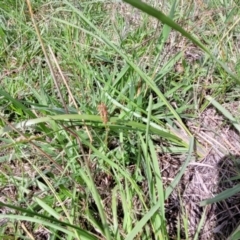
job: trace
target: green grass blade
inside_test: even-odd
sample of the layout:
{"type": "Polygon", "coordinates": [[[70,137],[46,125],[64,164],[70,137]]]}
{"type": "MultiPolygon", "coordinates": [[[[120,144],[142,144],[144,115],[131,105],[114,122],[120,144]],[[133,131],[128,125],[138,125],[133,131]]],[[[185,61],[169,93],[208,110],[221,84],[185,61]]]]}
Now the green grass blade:
{"type": "Polygon", "coordinates": [[[98,209],[101,220],[103,230],[103,234],[104,234],[106,239],[109,240],[110,240],[110,234],[109,227],[107,221],[107,220],[102,202],[99,194],[97,190],[93,180],[89,169],[87,167],[87,173],[85,173],[82,169],[81,171],[81,175],[88,187],[91,192],[98,209]]]}
{"type": "Polygon", "coordinates": [[[239,240],[240,238],[240,231],[237,232],[233,235],[232,235],[230,239],[233,240],[239,240]]]}
{"type": "Polygon", "coordinates": [[[155,149],[155,145],[151,139],[149,139],[149,146],[150,154],[152,162],[152,174],[154,177],[156,190],[155,203],[157,202],[156,199],[159,199],[159,205],[160,207],[159,212],[156,213],[156,217],[154,216],[152,221],[154,221],[153,224],[154,224],[155,232],[158,236],[167,236],[166,224],[165,213],[165,193],[161,176],[161,174],[159,166],[157,154],[155,149]]]}
{"type": "Polygon", "coordinates": [[[158,200],[157,204],[156,204],[143,216],[141,220],[137,222],[135,226],[132,230],[127,236],[125,239],[126,240],[132,240],[136,239],[137,234],[143,230],[143,228],[145,225],[152,217],[160,207],[160,203],[158,200]]]}
{"type": "MultiPolygon", "coordinates": [[[[82,238],[83,236],[83,239],[96,240],[96,238],[92,235],[87,232],[88,231],[83,230],[77,226],[59,220],[54,218],[48,217],[45,215],[30,211],[30,210],[18,207],[8,204],[6,204],[2,202],[0,202],[0,206],[7,207],[11,209],[14,209],[22,213],[26,214],[30,216],[38,217],[42,219],[41,221],[45,223],[47,222],[47,221],[56,223],[55,225],[61,226],[59,225],[66,226],[67,226],[77,230],[79,233],[82,238]]],[[[4,215],[0,215],[0,218],[5,218],[9,216],[10,215],[2,214],[4,215]]],[[[15,216],[15,221],[17,215],[12,215],[15,216]]]]}
{"type": "MultiPolygon", "coordinates": [[[[46,222],[40,219],[37,219],[33,217],[22,216],[18,215],[10,215],[0,214],[0,219],[8,218],[8,219],[21,221],[25,221],[29,222],[38,223],[47,227],[49,227],[55,229],[64,233],[68,235],[67,236],[75,237],[75,235],[70,231],[58,225],[50,223],[51,222],[46,222]]],[[[86,237],[85,239],[87,239],[86,237]]]]}
{"type": "Polygon", "coordinates": [[[182,166],[179,173],[178,174],[174,179],[168,188],[166,189],[165,194],[165,199],[167,199],[175,188],[179,182],[185,171],[187,167],[193,156],[194,150],[194,143],[195,139],[193,138],[191,138],[189,148],[188,155],[186,160],[182,166]]]}
{"type": "Polygon", "coordinates": [[[240,125],[238,121],[234,118],[230,112],[219,103],[213,98],[213,97],[209,96],[204,97],[215,107],[231,122],[236,129],[240,134],[240,125]]]}
{"type": "Polygon", "coordinates": [[[40,199],[36,197],[32,199],[37,202],[35,203],[40,204],[38,205],[42,207],[42,209],[43,209],[48,213],[54,217],[54,218],[59,219],[60,219],[60,214],[57,213],[53,208],[48,205],[43,201],[40,199]]]}
{"type": "Polygon", "coordinates": [[[226,190],[222,192],[215,197],[210,199],[205,200],[200,202],[200,206],[204,206],[208,204],[210,204],[221,201],[230,197],[240,192],[240,184],[237,185],[232,188],[226,190]]]}
{"type": "MultiPolygon", "coordinates": [[[[59,115],[43,117],[34,119],[27,120],[16,124],[13,126],[18,129],[24,129],[28,127],[36,125],[36,124],[54,121],[66,121],[73,120],[77,121],[76,124],[80,124],[81,125],[85,124],[92,125],[98,127],[106,127],[106,125],[102,123],[102,121],[101,117],[97,115],[93,115],[83,114],[82,115],[76,114],[62,114],[64,115],[59,115]]],[[[121,128],[127,130],[135,129],[139,131],[145,132],[146,128],[146,125],[138,122],[132,121],[127,121],[114,117],[112,117],[107,124],[108,127],[112,129],[117,129],[121,128]]],[[[180,138],[179,138],[174,135],[164,131],[162,131],[151,126],[150,129],[149,127],[151,133],[157,134],[162,137],[178,143],[181,145],[185,145],[180,138]]],[[[1,135],[5,133],[13,131],[13,129],[9,126],[5,126],[5,127],[0,129],[0,135],[1,135]]]]}
{"type": "Polygon", "coordinates": [[[239,240],[240,238],[240,225],[239,225],[228,238],[227,240],[239,240]]]}
{"type": "MultiPolygon", "coordinates": [[[[99,31],[97,27],[93,24],[84,16],[82,12],[69,3],[69,2],[65,1],[66,4],[71,7],[72,10],[82,18],[84,22],[85,22],[97,33],[96,37],[98,40],[100,35],[101,42],[102,41],[106,43],[106,44],[114,50],[132,67],[147,84],[158,96],[163,102],[167,107],[179,123],[189,136],[191,136],[191,134],[187,127],[185,125],[182,120],[178,114],[167,100],[163,93],[162,93],[156,85],[139,67],[134,63],[116,46],[100,31],[99,31]]],[[[54,20],[68,24],[67,22],[60,19],[53,18],[54,20]]],[[[75,25],[75,27],[84,31],[86,31],[85,30],[75,25]]],[[[91,35],[93,35],[92,32],[91,35]]]]}
{"type": "Polygon", "coordinates": [[[122,0],[127,3],[128,3],[146,13],[156,18],[164,24],[166,24],[169,26],[173,29],[179,32],[184,36],[190,40],[199,47],[203,50],[223,68],[232,78],[240,84],[240,81],[238,77],[232,73],[232,71],[228,69],[228,67],[222,62],[215,57],[202,43],[185,30],[179,25],[173,21],[170,17],[167,16],[162,12],[141,1],[135,0],[122,0]]]}
{"type": "Polygon", "coordinates": [[[205,208],[203,212],[199,223],[198,222],[198,226],[196,232],[196,233],[193,240],[198,240],[199,238],[199,234],[202,228],[205,221],[206,216],[206,212],[207,208],[205,208]]]}

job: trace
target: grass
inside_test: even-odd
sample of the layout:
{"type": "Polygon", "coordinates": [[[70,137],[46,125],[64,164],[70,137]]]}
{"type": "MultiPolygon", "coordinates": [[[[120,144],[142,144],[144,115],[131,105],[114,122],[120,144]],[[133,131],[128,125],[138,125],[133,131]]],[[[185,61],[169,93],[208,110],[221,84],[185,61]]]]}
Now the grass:
{"type": "MultiPolygon", "coordinates": [[[[239,54],[238,50],[239,38],[239,6],[233,1],[193,2],[187,5],[180,1],[162,2],[161,11],[157,10],[160,3],[152,1],[150,5],[157,9],[138,1],[128,0],[123,3],[92,1],[79,2],[73,1],[40,1],[34,3],[19,1],[4,1],[0,9],[0,82],[1,135],[0,178],[1,196],[0,235],[6,239],[97,239],[203,239],[201,231],[204,225],[208,206],[202,208],[201,214],[193,233],[189,215],[181,187],[191,164],[202,164],[202,160],[208,156],[209,148],[192,129],[201,127],[200,116],[212,106],[218,110],[230,126],[239,131],[238,112],[234,114],[224,106],[234,101],[239,92],[239,54]],[[170,209],[174,196],[179,196],[178,209],[180,213],[175,218],[176,222],[171,226],[171,220],[175,213],[170,209]],[[171,160],[179,162],[172,166],[171,160]],[[194,128],[188,123],[195,123],[194,128]]],[[[209,200],[203,199],[202,206],[228,198],[232,192],[239,193],[236,186],[209,200]]],[[[237,225],[233,237],[239,235],[237,225]]]]}

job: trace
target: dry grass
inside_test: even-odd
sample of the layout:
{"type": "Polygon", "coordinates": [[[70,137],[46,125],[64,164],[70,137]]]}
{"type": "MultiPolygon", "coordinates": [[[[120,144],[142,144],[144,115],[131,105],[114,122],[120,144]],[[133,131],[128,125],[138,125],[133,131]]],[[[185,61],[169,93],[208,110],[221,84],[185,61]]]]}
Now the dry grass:
{"type": "MultiPolygon", "coordinates": [[[[109,3],[103,6],[109,16],[109,25],[102,21],[99,28],[114,26],[116,32],[110,32],[111,40],[118,45],[134,32],[143,27],[143,21],[146,29],[154,29],[144,36],[141,41],[132,44],[130,49],[125,49],[128,55],[146,46],[145,53],[140,55],[138,65],[154,78],[158,71],[177,53],[181,53],[182,57],[175,63],[164,79],[165,83],[159,82],[159,87],[169,92],[168,79],[173,78],[174,82],[181,83],[186,81],[186,85],[193,85],[193,92],[186,101],[180,103],[181,93],[169,100],[173,106],[177,108],[182,104],[187,106],[189,102],[195,106],[182,112],[185,117],[184,121],[202,147],[201,153],[206,153],[202,158],[195,162],[191,162],[185,174],[165,204],[167,228],[170,239],[176,239],[180,224],[180,239],[193,239],[205,209],[198,204],[207,198],[211,198],[221,192],[240,183],[239,179],[231,180],[240,174],[240,135],[225,118],[211,106],[207,106],[204,97],[211,94],[220,95],[221,91],[225,94],[232,84],[223,79],[225,75],[218,72],[214,64],[208,62],[203,64],[205,57],[203,52],[176,32],[171,32],[170,36],[156,65],[152,67],[155,57],[152,45],[158,42],[157,38],[162,26],[154,19],[149,19],[137,10],[123,3],[109,3]],[[227,83],[218,91],[213,86],[227,83]],[[187,235],[184,227],[185,218],[187,223],[187,235]],[[192,114],[189,118],[187,114],[192,114]]],[[[198,239],[203,240],[209,240],[226,239],[239,224],[240,214],[239,207],[240,193],[226,200],[207,206],[205,220],[198,239]]],[[[189,10],[188,4],[179,1],[177,22],[204,41],[210,39],[218,39],[217,35],[221,28],[218,24],[220,10],[224,16],[229,9],[212,9],[203,1],[195,1],[189,10]]],[[[101,166],[96,155],[88,164],[95,185],[101,199],[109,222],[113,223],[112,199],[116,197],[118,221],[118,230],[124,237],[124,209],[121,192],[117,187],[128,187],[122,178],[117,180],[114,172],[101,166]]],[[[75,221],[78,225],[94,234],[99,240],[104,238],[97,227],[89,224],[89,219],[82,217],[87,208],[97,221],[101,222],[96,204],[93,197],[78,186],[77,194],[86,200],[77,201],[81,213],[75,221]]],[[[186,158],[186,154],[173,154],[161,151],[158,155],[158,162],[161,172],[164,188],[168,187],[179,171],[186,158]]],[[[8,164],[0,163],[1,173],[10,176],[32,179],[38,177],[39,182],[46,182],[37,173],[29,162],[18,158],[8,164]]],[[[40,158],[36,158],[36,152],[27,148],[21,148],[27,158],[33,160],[32,164],[37,166],[43,172],[50,171],[52,175],[63,177],[53,164],[45,166],[45,156],[39,153],[40,158]]],[[[100,150],[106,154],[103,150],[107,147],[110,152],[122,147],[120,142],[112,132],[104,126],[101,132],[96,132],[94,145],[98,146],[101,133],[105,138],[105,146],[100,150]]],[[[49,239],[50,233],[44,227],[34,228],[34,224],[22,222],[20,227],[26,235],[33,239],[49,239]]],[[[19,190],[11,183],[5,182],[1,189],[0,201],[4,203],[13,202],[18,198],[19,190]]],[[[26,202],[32,203],[32,195],[41,196],[42,192],[41,188],[35,184],[28,183],[24,190],[22,198],[27,200],[21,207],[27,207],[26,202]]],[[[137,222],[145,213],[142,204],[137,195],[132,195],[132,215],[137,222]]],[[[149,185],[145,178],[135,182],[143,193],[145,204],[148,205],[150,201],[149,185]]],[[[99,98],[95,103],[97,112],[99,112],[105,126],[109,122],[106,105],[99,98]]],[[[0,82],[6,77],[14,76],[27,68],[28,64],[24,64],[14,70],[5,68],[0,76],[0,82]]],[[[223,100],[224,106],[239,120],[238,101],[227,101],[223,100]]],[[[228,58],[224,38],[219,40],[219,57],[228,58]]],[[[11,235],[15,226],[3,218],[0,222],[0,227],[9,223],[5,234],[11,235]]],[[[133,174],[137,168],[136,163],[130,162],[124,165],[126,172],[133,174]]],[[[139,90],[135,96],[152,92],[146,90],[138,83],[139,90]]],[[[0,211],[4,214],[17,213],[17,211],[2,207],[0,211]]],[[[103,70],[95,60],[91,60],[90,67],[103,70]]],[[[236,61],[235,56],[227,63],[232,70],[236,61]]],[[[169,145],[160,141],[155,141],[156,148],[169,145]]],[[[87,148],[81,151],[81,155],[89,154],[89,160],[91,151],[87,148]]],[[[83,160],[79,155],[77,159],[80,167],[84,167],[83,160]]],[[[239,46],[240,39],[234,39],[232,47],[239,46]]],[[[87,37],[82,35],[81,41],[84,46],[87,37]]],[[[71,203],[66,201],[65,206],[71,210],[71,203]]],[[[98,49],[99,45],[92,43],[92,49],[98,49]]],[[[140,176],[144,176],[146,170],[142,167],[140,176]]],[[[56,148],[56,153],[63,154],[62,160],[66,155],[56,148]]],[[[73,191],[74,186],[69,185],[65,187],[73,191]]],[[[163,3],[156,0],[155,5],[160,5],[163,3]]],[[[13,148],[8,148],[8,154],[12,151],[14,152],[13,148]]],[[[87,96],[87,101],[92,101],[91,96],[87,96]]],[[[56,61],[63,61],[59,57],[56,61]]],[[[29,61],[35,64],[36,60],[29,61]]],[[[123,64],[120,59],[119,65],[123,64]]],[[[90,111],[95,108],[91,106],[90,111]]],[[[38,83],[34,86],[38,88],[38,83]]],[[[55,138],[50,138],[49,142],[55,138]]]]}
{"type": "MultiPolygon", "coordinates": [[[[224,119],[221,115],[217,113],[215,109],[208,107],[199,118],[198,121],[188,122],[190,128],[197,138],[208,150],[208,154],[198,162],[191,163],[187,171],[176,190],[175,190],[166,206],[169,226],[169,230],[173,237],[176,236],[177,222],[179,217],[185,214],[188,221],[190,240],[194,236],[203,213],[203,208],[198,205],[204,199],[212,198],[223,191],[232,187],[240,183],[240,180],[230,180],[238,176],[239,178],[240,144],[240,136],[224,119]]],[[[199,239],[226,239],[239,224],[240,210],[239,212],[240,193],[221,202],[212,204],[207,207],[205,222],[200,233],[199,239]]],[[[181,165],[176,162],[172,165],[173,162],[167,161],[162,169],[167,168],[171,164],[169,176],[170,178],[176,174],[176,169],[181,165]]],[[[186,238],[183,232],[181,238],[186,238]]]]}

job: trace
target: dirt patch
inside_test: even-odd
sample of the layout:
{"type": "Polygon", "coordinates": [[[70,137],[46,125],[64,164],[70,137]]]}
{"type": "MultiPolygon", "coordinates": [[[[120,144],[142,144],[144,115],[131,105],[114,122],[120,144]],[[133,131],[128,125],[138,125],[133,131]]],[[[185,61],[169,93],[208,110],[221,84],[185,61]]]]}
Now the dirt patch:
{"type": "MultiPolygon", "coordinates": [[[[201,201],[215,196],[221,192],[234,186],[240,182],[240,181],[231,179],[239,175],[240,151],[240,136],[222,116],[213,108],[209,108],[203,113],[197,121],[188,123],[189,127],[195,135],[199,142],[208,149],[208,154],[202,160],[190,164],[178,187],[172,194],[166,207],[167,217],[169,225],[169,231],[173,238],[176,236],[177,222],[180,221],[182,225],[181,237],[186,238],[185,234],[183,230],[183,216],[188,220],[189,238],[193,239],[200,221],[203,215],[204,208],[199,205],[201,201]]],[[[226,239],[236,227],[239,223],[240,215],[239,207],[240,197],[240,193],[221,202],[212,204],[207,206],[205,220],[198,239],[206,240],[207,239],[226,239]]]]}

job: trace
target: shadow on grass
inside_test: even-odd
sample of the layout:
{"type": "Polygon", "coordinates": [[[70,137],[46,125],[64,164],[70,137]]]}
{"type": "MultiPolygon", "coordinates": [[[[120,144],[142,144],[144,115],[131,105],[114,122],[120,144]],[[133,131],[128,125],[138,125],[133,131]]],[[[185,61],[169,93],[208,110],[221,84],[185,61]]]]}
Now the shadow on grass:
{"type": "MultiPolygon", "coordinates": [[[[190,165],[184,176],[183,176],[179,185],[172,193],[166,204],[166,217],[170,239],[177,239],[178,226],[177,222],[180,221],[180,239],[194,239],[196,233],[205,207],[200,207],[200,202],[206,199],[212,198],[222,192],[235,186],[240,183],[240,155],[228,155],[221,157],[217,153],[213,151],[200,163],[194,163],[190,165]],[[184,227],[183,219],[187,219],[187,231],[184,227]]],[[[207,205],[204,223],[198,235],[197,239],[202,240],[223,240],[227,239],[240,223],[240,192],[221,201],[207,205]]]]}
{"type": "MultiPolygon", "coordinates": [[[[216,203],[214,203],[215,213],[215,227],[213,231],[214,240],[227,239],[240,223],[240,192],[230,197],[216,203]]],[[[240,155],[227,155],[222,158],[218,163],[219,174],[218,179],[219,177],[218,188],[218,194],[225,190],[230,189],[240,183],[240,155]]]]}

